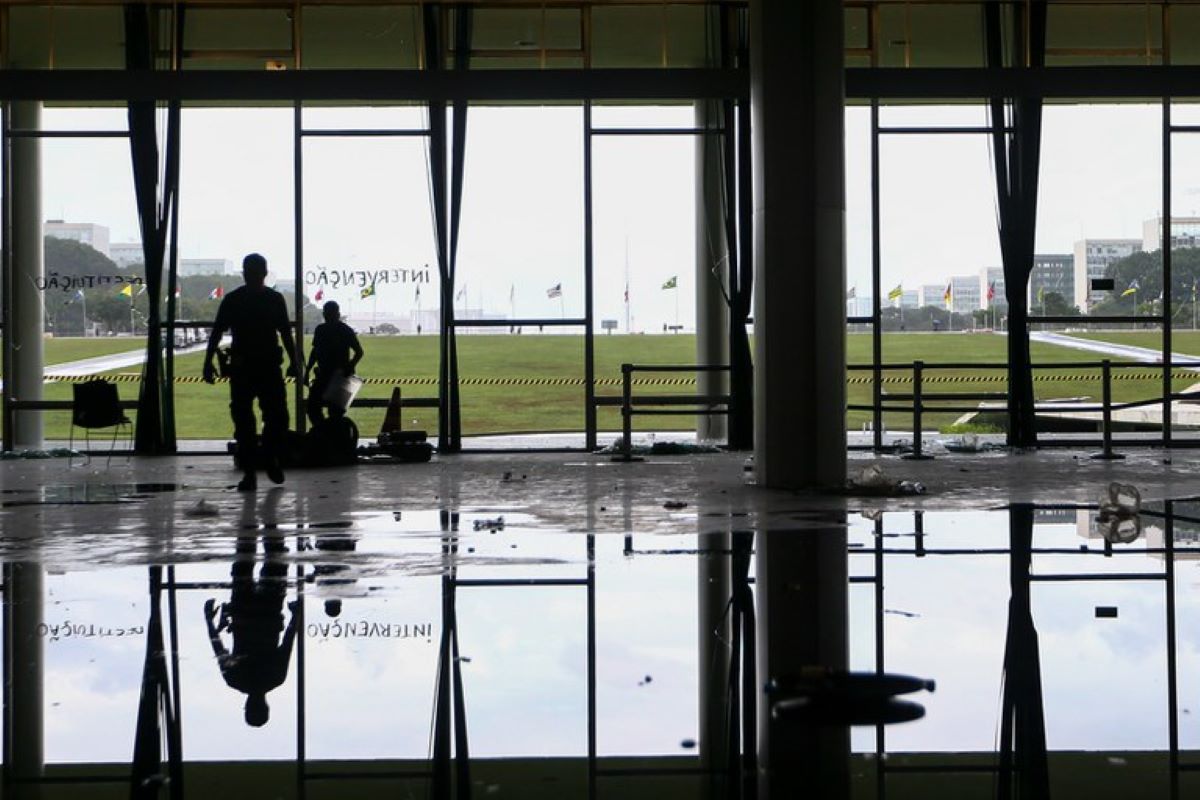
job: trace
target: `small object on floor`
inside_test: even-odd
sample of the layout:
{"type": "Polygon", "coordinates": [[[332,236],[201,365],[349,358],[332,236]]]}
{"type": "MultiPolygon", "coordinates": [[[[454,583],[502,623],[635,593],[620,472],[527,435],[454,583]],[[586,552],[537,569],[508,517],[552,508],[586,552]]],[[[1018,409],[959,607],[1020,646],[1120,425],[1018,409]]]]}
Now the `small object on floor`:
{"type": "Polygon", "coordinates": [[[491,531],[504,530],[505,524],[503,516],[500,516],[494,519],[489,519],[475,520],[473,523],[473,530],[478,531],[484,530],[491,531]]]}
{"type": "Polygon", "coordinates": [[[677,501],[673,500],[664,502],[663,508],[669,510],[675,510],[682,509],[687,507],[687,503],[683,501],[677,501]]]}
{"type": "Polygon", "coordinates": [[[194,505],[188,508],[185,512],[185,516],[190,517],[212,517],[217,516],[219,512],[216,506],[209,503],[204,499],[201,499],[194,505]]]}

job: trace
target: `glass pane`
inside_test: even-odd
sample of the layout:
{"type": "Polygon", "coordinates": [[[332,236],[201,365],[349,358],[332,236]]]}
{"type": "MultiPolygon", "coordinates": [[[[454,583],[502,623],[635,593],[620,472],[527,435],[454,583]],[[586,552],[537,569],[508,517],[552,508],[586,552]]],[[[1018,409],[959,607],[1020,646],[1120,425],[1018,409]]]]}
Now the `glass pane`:
{"type": "Polygon", "coordinates": [[[469,111],[462,213],[457,262],[455,301],[458,319],[579,318],[583,315],[582,109],[578,107],[475,107],[469,111]]]}
{"type": "MultiPolygon", "coordinates": [[[[257,251],[267,258],[269,273],[266,281],[282,293],[292,312],[297,272],[294,248],[293,113],[291,109],[237,108],[185,108],[182,115],[179,244],[181,258],[202,258],[207,265],[197,274],[182,278],[179,318],[207,322],[214,320],[220,295],[242,284],[240,269],[244,255],[257,251]],[[217,272],[219,264],[234,273],[217,272]]],[[[175,385],[177,428],[179,438],[226,439],[232,434],[227,386],[182,382],[175,385]]],[[[203,353],[199,351],[177,356],[175,370],[178,377],[194,377],[200,375],[203,353]]],[[[290,384],[288,396],[292,425],[296,420],[290,384]]]]}
{"type": "MultiPolygon", "coordinates": [[[[439,285],[433,222],[429,202],[426,140],[422,137],[311,137],[304,139],[304,293],[311,303],[305,314],[308,336],[321,321],[321,308],[328,302],[338,302],[342,319],[358,332],[364,355],[357,371],[367,382],[358,397],[385,400],[398,385],[404,399],[436,397],[439,285]]],[[[340,128],[367,121],[368,113],[347,113],[344,121],[337,112],[358,112],[366,109],[324,109],[319,124],[340,128]]],[[[385,408],[355,408],[351,413],[365,438],[381,425],[385,408]]],[[[404,426],[435,431],[436,408],[410,409],[403,418],[404,426]]]]}

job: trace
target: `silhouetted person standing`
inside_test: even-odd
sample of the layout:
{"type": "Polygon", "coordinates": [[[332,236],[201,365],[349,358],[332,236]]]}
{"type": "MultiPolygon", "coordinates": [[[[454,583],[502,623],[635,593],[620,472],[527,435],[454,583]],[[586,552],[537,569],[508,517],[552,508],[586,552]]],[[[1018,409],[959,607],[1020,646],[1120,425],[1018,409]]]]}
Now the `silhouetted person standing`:
{"type": "Polygon", "coordinates": [[[237,488],[244,491],[256,489],[257,431],[253,402],[257,398],[263,419],[262,439],[268,477],[275,483],[283,483],[284,476],[280,460],[289,423],[282,363],[281,339],[289,360],[288,375],[299,375],[295,344],[285,302],[280,293],[265,286],[267,263],[262,255],[253,252],[242,260],[245,285],[228,293],[220,304],[208,344],[203,371],[204,381],[214,383],[216,375],[213,360],[225,331],[232,333],[229,368],[230,388],[230,407],[239,460],[245,473],[237,488]]]}
{"type": "Polygon", "coordinates": [[[255,582],[254,571],[257,542],[257,529],[250,534],[238,538],[235,559],[231,569],[232,589],[230,601],[221,605],[219,618],[215,599],[206,600],[204,610],[209,638],[223,678],[230,687],[246,695],[245,720],[248,725],[259,728],[269,720],[269,709],[265,695],[285,682],[297,626],[296,614],[297,600],[289,605],[289,619],[285,630],[283,610],[287,587],[287,564],[282,557],[286,548],[279,534],[267,531],[263,536],[264,563],[255,582]],[[225,630],[231,634],[231,650],[226,648],[221,636],[225,630]]]}
{"type": "Polygon", "coordinates": [[[323,305],[322,310],[325,321],[317,326],[314,332],[305,374],[306,378],[316,364],[316,374],[310,385],[307,400],[307,416],[314,429],[324,418],[324,409],[329,406],[331,416],[345,410],[332,408],[325,402],[324,395],[336,372],[346,377],[353,374],[357,364],[363,356],[363,351],[355,331],[342,321],[338,303],[330,301],[323,305]]]}

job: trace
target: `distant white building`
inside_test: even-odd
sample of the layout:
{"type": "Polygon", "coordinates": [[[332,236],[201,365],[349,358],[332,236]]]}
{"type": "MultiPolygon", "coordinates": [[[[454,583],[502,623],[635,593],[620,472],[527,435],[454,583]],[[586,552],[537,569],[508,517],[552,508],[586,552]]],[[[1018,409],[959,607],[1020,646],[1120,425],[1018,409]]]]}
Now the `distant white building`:
{"type": "Polygon", "coordinates": [[[1056,293],[1068,302],[1073,302],[1075,294],[1074,269],[1074,257],[1070,254],[1042,254],[1034,256],[1034,267],[1030,278],[1028,300],[1031,309],[1040,304],[1045,294],[1056,293]]]}
{"type": "Polygon", "coordinates": [[[951,292],[951,308],[954,313],[968,314],[982,307],[983,295],[981,291],[980,280],[977,275],[952,276],[949,280],[951,292]]]}
{"type": "Polygon", "coordinates": [[[178,276],[215,275],[224,275],[232,272],[232,263],[229,259],[211,258],[184,258],[179,261],[178,276]]]}
{"type": "Polygon", "coordinates": [[[1085,239],[1075,243],[1073,263],[1074,289],[1074,304],[1086,312],[1091,306],[1105,297],[1107,290],[1092,290],[1092,280],[1104,279],[1109,264],[1143,250],[1143,241],[1135,239],[1085,239]]]}
{"type": "MultiPolygon", "coordinates": [[[[1200,247],[1200,217],[1171,217],[1171,229],[1172,249],[1200,247]]],[[[1144,221],[1142,248],[1146,253],[1161,249],[1163,220],[1161,216],[1144,221]]]]}
{"type": "Polygon", "coordinates": [[[133,265],[144,263],[144,257],[142,245],[138,242],[119,242],[110,244],[109,256],[120,268],[127,268],[133,265]]]}
{"type": "Polygon", "coordinates": [[[917,309],[920,305],[920,294],[919,290],[904,290],[899,300],[901,309],[917,309]]]}
{"type": "Polygon", "coordinates": [[[110,256],[109,229],[105,226],[89,223],[69,223],[62,220],[49,220],[44,223],[43,230],[43,235],[60,239],[75,241],[89,246],[106,256],[110,256]]]}
{"type": "Polygon", "coordinates": [[[981,308],[986,310],[990,307],[1001,309],[1007,308],[1008,304],[1006,292],[1006,285],[1003,267],[989,267],[981,269],[980,276],[981,308]],[[987,295],[990,287],[993,292],[993,297],[990,302],[987,295]]]}
{"type": "Polygon", "coordinates": [[[946,284],[928,284],[922,286],[919,290],[919,304],[921,307],[928,306],[935,306],[941,308],[945,307],[944,295],[946,284]]]}

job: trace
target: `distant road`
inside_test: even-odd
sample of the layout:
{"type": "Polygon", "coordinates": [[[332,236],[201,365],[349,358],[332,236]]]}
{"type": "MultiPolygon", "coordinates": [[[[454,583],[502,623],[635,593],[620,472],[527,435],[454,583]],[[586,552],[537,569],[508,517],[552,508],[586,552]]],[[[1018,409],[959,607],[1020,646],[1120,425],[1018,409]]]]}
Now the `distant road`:
{"type": "MultiPolygon", "coordinates": [[[[145,349],[136,349],[107,355],[50,365],[45,368],[44,373],[47,378],[69,375],[91,375],[126,367],[141,365],[145,360],[145,349]]],[[[176,349],[177,355],[203,350],[207,345],[200,343],[176,349]]]]}
{"type": "MultiPolygon", "coordinates": [[[[1160,351],[1149,348],[1078,338],[1063,334],[1050,332],[1030,332],[1030,339],[1034,341],[1147,363],[1154,363],[1160,360],[1160,351]]],[[[1190,354],[1172,353],[1172,361],[1198,361],[1197,357],[1190,354]]],[[[1189,369],[1200,373],[1200,367],[1180,367],[1180,369],[1189,369]]]]}

